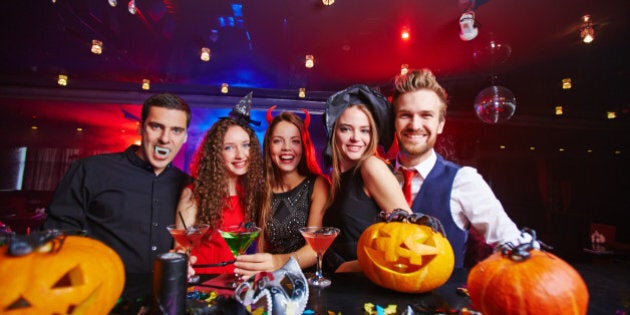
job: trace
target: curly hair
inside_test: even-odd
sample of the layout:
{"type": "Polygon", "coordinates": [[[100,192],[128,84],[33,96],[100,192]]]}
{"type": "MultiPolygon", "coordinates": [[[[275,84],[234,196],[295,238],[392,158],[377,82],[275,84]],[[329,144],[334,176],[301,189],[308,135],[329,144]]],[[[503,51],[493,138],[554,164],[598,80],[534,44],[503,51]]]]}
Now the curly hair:
{"type": "Polygon", "coordinates": [[[196,152],[191,165],[191,172],[194,178],[193,187],[193,193],[198,205],[197,221],[209,224],[212,230],[221,226],[223,219],[223,210],[227,205],[227,201],[229,197],[229,190],[226,181],[228,174],[222,154],[224,137],[231,126],[238,126],[243,128],[249,136],[250,142],[250,150],[248,172],[243,176],[239,177],[239,201],[244,211],[246,222],[257,222],[257,211],[260,207],[262,194],[263,174],[263,165],[259,139],[252,129],[242,125],[231,119],[221,119],[210,128],[196,152]]]}
{"type": "Polygon", "coordinates": [[[288,112],[282,112],[271,121],[266,131],[263,143],[263,150],[265,174],[265,181],[263,196],[263,201],[260,214],[259,225],[262,229],[259,242],[264,251],[266,231],[266,224],[272,216],[271,202],[274,188],[278,188],[284,185],[282,175],[274,163],[270,153],[271,137],[279,123],[284,121],[292,124],[297,127],[301,135],[302,149],[303,154],[298,164],[297,168],[298,174],[303,176],[316,175],[321,175],[322,173],[316,158],[316,153],[307,128],[302,120],[295,114],[288,112]]]}

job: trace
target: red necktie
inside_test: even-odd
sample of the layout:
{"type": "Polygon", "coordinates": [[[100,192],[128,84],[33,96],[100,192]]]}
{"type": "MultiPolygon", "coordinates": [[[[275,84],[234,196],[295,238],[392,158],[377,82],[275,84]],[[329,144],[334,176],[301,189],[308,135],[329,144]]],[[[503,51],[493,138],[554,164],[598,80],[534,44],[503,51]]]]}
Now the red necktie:
{"type": "Polygon", "coordinates": [[[402,172],[404,179],[403,185],[402,190],[403,188],[403,193],[408,204],[411,206],[412,202],[412,179],[415,174],[417,171],[414,169],[409,169],[399,168],[402,172]]]}

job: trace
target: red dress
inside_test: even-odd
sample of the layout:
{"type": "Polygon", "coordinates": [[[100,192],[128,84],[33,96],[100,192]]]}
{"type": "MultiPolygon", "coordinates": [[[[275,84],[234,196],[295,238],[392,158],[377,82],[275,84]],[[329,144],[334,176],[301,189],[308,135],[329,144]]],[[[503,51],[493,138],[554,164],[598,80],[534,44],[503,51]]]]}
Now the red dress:
{"type": "MultiPolygon", "coordinates": [[[[199,247],[192,250],[191,254],[197,257],[197,264],[211,264],[234,260],[234,256],[221,236],[216,229],[212,231],[208,231],[208,237],[201,243],[199,247]]],[[[245,219],[244,213],[239,201],[238,196],[230,196],[227,203],[227,207],[223,209],[223,221],[221,227],[241,224],[245,219]]],[[[207,274],[234,273],[234,265],[230,264],[222,267],[199,268],[195,268],[196,274],[207,274]]]]}

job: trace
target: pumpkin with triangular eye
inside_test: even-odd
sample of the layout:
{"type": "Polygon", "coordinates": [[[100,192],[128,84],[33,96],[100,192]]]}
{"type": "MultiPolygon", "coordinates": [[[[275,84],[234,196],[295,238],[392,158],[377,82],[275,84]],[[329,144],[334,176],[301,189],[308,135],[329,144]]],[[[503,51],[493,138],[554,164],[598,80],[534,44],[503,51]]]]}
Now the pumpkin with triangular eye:
{"type": "Polygon", "coordinates": [[[125,282],[124,266],[116,252],[101,242],[87,237],[79,236],[59,236],[48,244],[35,249],[30,253],[17,256],[10,256],[7,244],[0,247],[0,305],[0,314],[108,314],[120,296],[125,282]]]}
{"type": "Polygon", "coordinates": [[[420,293],[430,291],[444,284],[449,278],[454,268],[454,254],[450,243],[442,233],[426,225],[407,222],[381,222],[369,226],[360,236],[357,246],[357,253],[358,261],[364,274],[373,282],[383,287],[402,292],[411,293],[420,293]]]}

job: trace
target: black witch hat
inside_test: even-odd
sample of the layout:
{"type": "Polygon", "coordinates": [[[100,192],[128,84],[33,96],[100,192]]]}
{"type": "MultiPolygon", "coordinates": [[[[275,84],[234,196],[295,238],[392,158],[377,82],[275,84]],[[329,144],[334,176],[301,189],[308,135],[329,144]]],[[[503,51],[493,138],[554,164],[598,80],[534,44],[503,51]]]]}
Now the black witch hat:
{"type": "Polygon", "coordinates": [[[250,119],[250,113],[252,102],[252,98],[253,92],[250,92],[245,96],[236,104],[228,115],[228,117],[221,117],[221,119],[231,119],[243,126],[249,127],[248,125],[252,124],[257,126],[261,126],[261,122],[250,119]]]}
{"type": "Polygon", "coordinates": [[[358,104],[362,104],[366,106],[371,113],[375,121],[378,137],[378,144],[384,147],[384,152],[388,151],[393,142],[394,134],[394,125],[392,109],[386,97],[379,92],[362,84],[356,84],[333,94],[327,99],[324,116],[323,114],[324,123],[329,140],[324,151],[324,162],[329,166],[332,158],[331,138],[333,135],[333,127],[335,122],[348,106],[358,104]]]}

